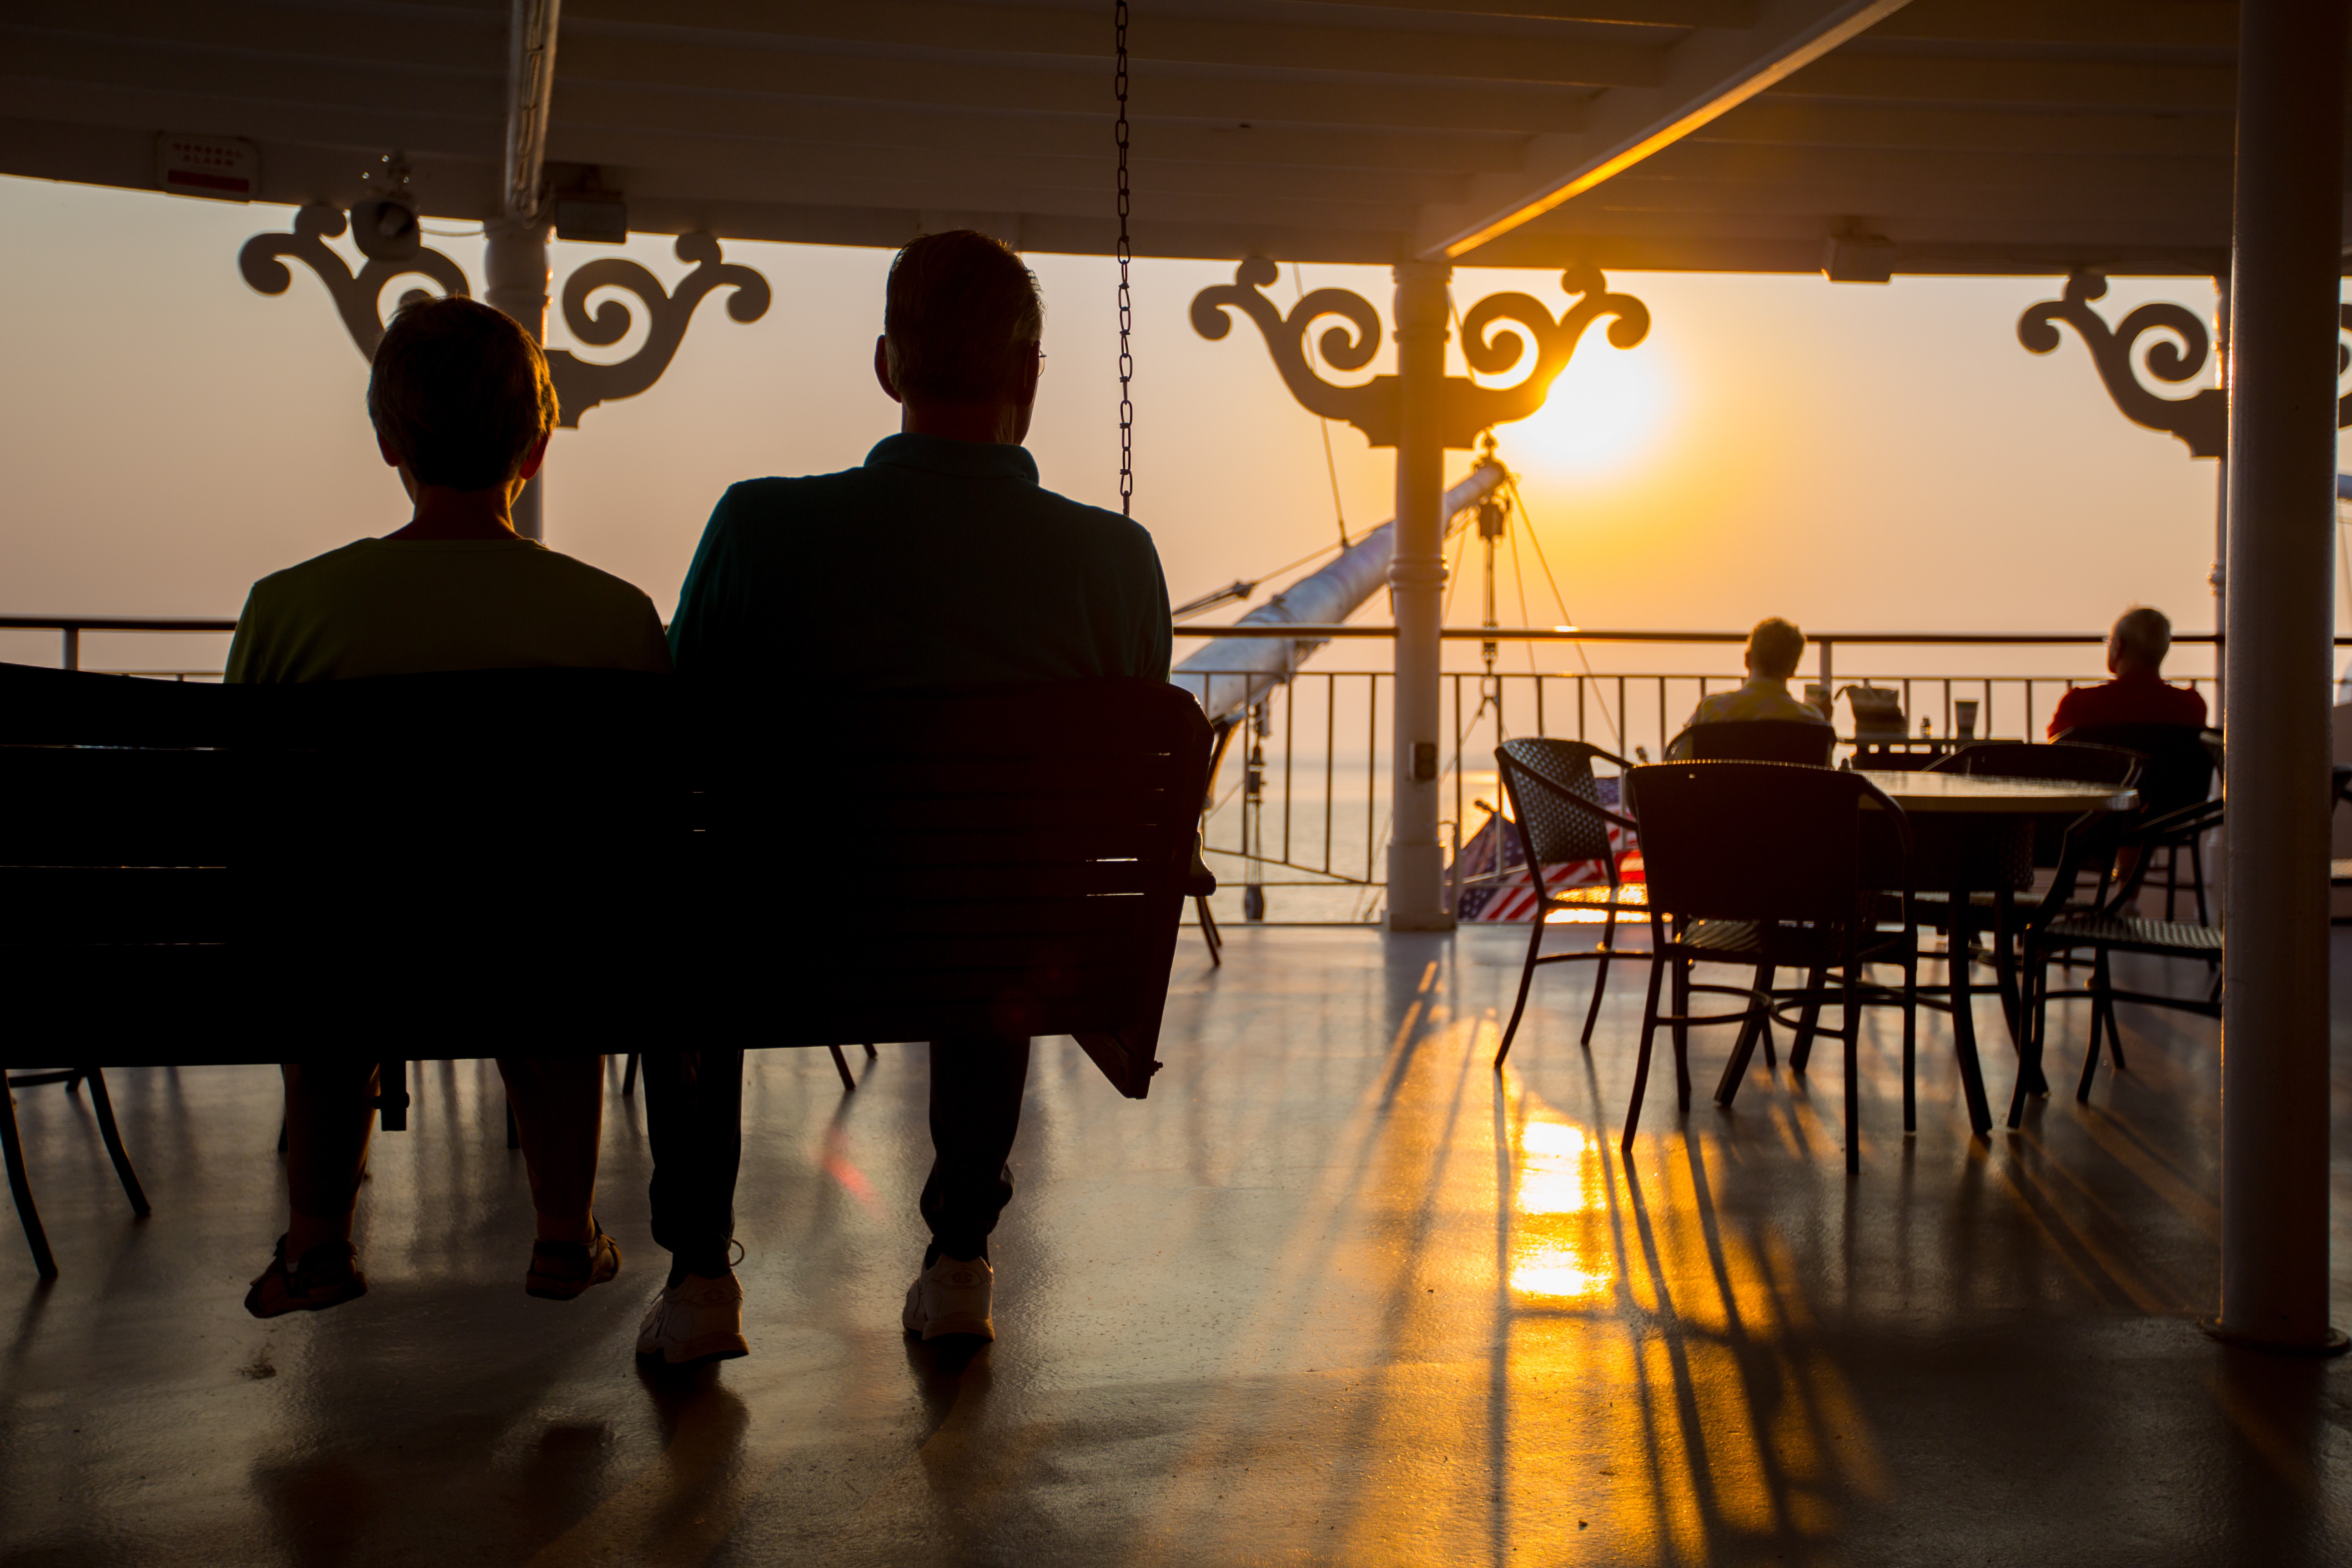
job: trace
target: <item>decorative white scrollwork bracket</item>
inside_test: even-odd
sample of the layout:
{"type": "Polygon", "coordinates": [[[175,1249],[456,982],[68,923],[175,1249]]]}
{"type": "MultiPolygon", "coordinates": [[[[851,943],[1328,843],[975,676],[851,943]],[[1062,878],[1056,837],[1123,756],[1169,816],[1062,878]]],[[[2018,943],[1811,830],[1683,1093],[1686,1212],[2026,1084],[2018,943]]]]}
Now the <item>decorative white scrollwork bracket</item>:
{"type": "MultiPolygon", "coordinates": [[[[2057,322],[2071,324],[2083,338],[2100,376],[2119,410],[2133,422],[2176,436],[2199,458],[2221,458],[2227,452],[2228,394],[2219,387],[2207,387],[2185,398],[2167,397],[2142,384],[2137,376],[2140,339],[2152,331],[2171,334],[2148,345],[2145,357],[2146,369],[2159,381],[2179,385],[2202,374],[2212,354],[2206,322],[2188,308],[2170,302],[2147,302],[2128,312],[2114,329],[2090,306],[2107,292],[2107,280],[2096,273],[2078,272],[2069,277],[2062,299],[2035,304],[2022,314],[2016,329],[2021,344],[2034,354],[2048,354],[2061,344],[2057,322]]],[[[2338,427],[2352,426],[2352,394],[2338,399],[2338,427]]],[[[2339,373],[2352,363],[2352,350],[2338,342],[2339,373]]],[[[2342,330],[2352,331],[2352,304],[2339,307],[2342,330]]]]}
{"type": "MultiPolygon", "coordinates": [[[[588,362],[563,349],[548,350],[545,356],[558,395],[562,427],[576,427],[584,412],[603,402],[636,395],[654,385],[674,360],[699,302],[717,289],[729,288],[728,314],[740,324],[759,321],[772,303],[768,280],[750,267],[723,262],[719,242],[707,233],[679,236],[673,250],[678,259],[696,264],[671,291],[644,267],[623,258],[604,258],[586,263],[568,276],[560,299],[564,325],[578,342],[599,348],[623,341],[641,310],[648,324],[646,339],[628,359],[612,363],[588,362]],[[635,296],[635,303],[609,298],[590,308],[591,296],[608,288],[635,296]]],[[[446,295],[465,296],[469,292],[463,271],[449,258],[429,248],[401,263],[370,259],[354,277],[341,257],[323,242],[344,233],[346,219],[338,208],[311,205],[298,211],[291,235],[255,235],[239,251],[239,268],[247,282],[262,294],[284,294],[291,283],[287,259],[299,260],[320,279],[362,357],[371,359],[384,331],[381,297],[394,278],[414,275],[430,279],[446,295]]],[[[399,302],[428,297],[422,289],[409,289],[399,302]]]]}
{"type": "Polygon", "coordinates": [[[589,309],[589,298],[599,289],[616,289],[635,296],[647,319],[648,335],[639,350],[625,360],[608,363],[582,360],[566,350],[551,350],[546,355],[559,395],[562,426],[576,427],[583,413],[601,402],[635,395],[650,388],[666,371],[681,344],[698,304],[716,289],[730,288],[726,308],[730,319],[744,325],[759,321],[771,306],[771,288],[763,276],[749,267],[723,262],[719,239],[708,234],[689,233],[677,237],[673,254],[696,267],[667,293],[650,270],[624,258],[604,258],[584,264],[567,278],[561,296],[565,328],[581,342],[600,347],[620,342],[633,325],[631,306],[610,298],[589,309]]]}
{"type": "MultiPolygon", "coordinates": [[[[1562,273],[1563,288],[1580,300],[1557,319],[1536,299],[1515,291],[1490,296],[1475,304],[1462,320],[1463,353],[1474,372],[1499,375],[1528,362],[1528,374],[1506,387],[1486,387],[1466,377],[1445,377],[1438,405],[1444,447],[1467,449],[1493,425],[1526,418],[1540,407],[1551,384],[1570,362],[1586,329],[1603,314],[1612,317],[1607,337],[1617,349],[1633,348],[1645,338],[1651,321],[1645,305],[1634,297],[1608,292],[1599,269],[1580,264],[1562,273]]],[[[1196,331],[1213,342],[1231,331],[1230,310],[1240,310],[1257,326],[1289,391],[1303,406],[1320,416],[1354,425],[1375,448],[1400,444],[1402,377],[1384,374],[1355,386],[1325,382],[1307,361],[1306,332],[1320,317],[1339,317],[1347,324],[1328,329],[1317,343],[1323,361],[1342,373],[1365,367],[1378,353],[1381,320],[1372,304],[1349,289],[1319,289],[1306,295],[1286,316],[1261,289],[1279,279],[1276,262],[1254,256],[1240,263],[1234,284],[1212,287],[1195,295],[1191,314],[1196,331]]]]}
{"type": "MultiPolygon", "coordinates": [[[[362,358],[371,360],[384,331],[381,300],[385,288],[397,277],[422,276],[439,285],[443,295],[465,296],[469,291],[462,270],[449,258],[427,247],[407,261],[368,260],[355,277],[341,258],[323,242],[344,234],[348,223],[341,209],[315,204],[297,210],[292,233],[255,235],[239,249],[238,270],[249,286],[264,295],[283,295],[292,284],[287,258],[300,261],[320,279],[362,358]]],[[[402,294],[400,304],[431,296],[414,288],[402,294]]]]}

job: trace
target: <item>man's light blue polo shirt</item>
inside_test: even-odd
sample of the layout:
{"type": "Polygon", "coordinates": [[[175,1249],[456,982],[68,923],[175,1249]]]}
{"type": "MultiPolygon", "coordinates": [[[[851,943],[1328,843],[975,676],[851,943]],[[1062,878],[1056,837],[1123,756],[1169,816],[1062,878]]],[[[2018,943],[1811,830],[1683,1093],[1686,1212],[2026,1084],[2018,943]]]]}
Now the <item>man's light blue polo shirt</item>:
{"type": "Polygon", "coordinates": [[[824,476],[753,479],[731,486],[714,510],[690,568],[667,636],[677,671],[688,676],[752,677],[778,684],[809,679],[868,690],[1123,676],[1166,680],[1172,637],[1165,584],[1151,537],[1136,522],[1042,489],[1034,458],[1021,447],[900,433],[878,442],[860,468],[824,476]]]}

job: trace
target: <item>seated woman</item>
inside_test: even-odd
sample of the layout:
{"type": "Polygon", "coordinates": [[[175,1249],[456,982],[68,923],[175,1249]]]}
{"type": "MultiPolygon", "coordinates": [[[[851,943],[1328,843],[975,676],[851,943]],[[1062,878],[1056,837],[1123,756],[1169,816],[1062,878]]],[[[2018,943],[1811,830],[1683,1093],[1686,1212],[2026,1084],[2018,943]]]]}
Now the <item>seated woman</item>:
{"type": "MultiPolygon", "coordinates": [[[[320,681],[440,671],[558,667],[666,672],[671,668],[659,620],[647,595],[631,584],[517,535],[510,505],[541,465],[558,415],[554,391],[541,350],[512,319],[470,300],[453,298],[407,305],[389,326],[374,356],[367,402],[381,452],[415,502],[412,521],[384,538],[366,538],[273,574],[254,584],[234,637],[226,679],[245,682],[320,681]]],[[[351,1235],[373,1115],[376,1068],[364,1059],[284,1063],[289,1221],[270,1264],[253,1283],[245,1305],[257,1318],[332,1307],[365,1292],[351,1235]]],[[[621,1256],[593,1218],[593,1201],[604,1094],[601,1057],[499,1058],[529,1169],[538,1231],[524,1289],[532,1296],[566,1300],[617,1274],[621,1256]]]]}
{"type": "Polygon", "coordinates": [[[1668,757],[1685,756],[1684,736],[1694,726],[1704,723],[1776,721],[1827,724],[1830,721],[1819,709],[1790,695],[1788,683],[1795,675],[1807,642],[1803,632],[1790,621],[1776,616],[1760,621],[1751,629],[1743,658],[1748,679],[1737,689],[1704,696],[1667,749],[1668,757]]]}

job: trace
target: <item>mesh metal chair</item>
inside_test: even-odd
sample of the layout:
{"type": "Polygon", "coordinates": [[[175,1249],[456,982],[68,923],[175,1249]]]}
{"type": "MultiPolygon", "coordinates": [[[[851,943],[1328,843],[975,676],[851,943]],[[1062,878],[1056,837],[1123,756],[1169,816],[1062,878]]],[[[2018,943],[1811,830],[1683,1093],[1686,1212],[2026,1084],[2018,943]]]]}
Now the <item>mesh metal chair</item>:
{"type": "MultiPolygon", "coordinates": [[[[1538,963],[1588,961],[1600,964],[1580,1040],[1588,1046],[1603,995],[1610,963],[1618,958],[1648,960],[1648,952],[1626,952],[1613,947],[1619,914],[1641,915],[1647,908],[1645,888],[1622,883],[1610,840],[1610,827],[1634,830],[1633,818],[1602,805],[1592,768],[1595,759],[1609,763],[1623,773],[1633,766],[1624,759],[1581,742],[1532,738],[1506,741],[1495,752],[1525,868],[1538,894],[1527,956],[1513,1010],[1494,1062],[1499,1068],[1511,1048],[1538,963]],[[1540,951],[1549,914],[1567,910],[1602,911],[1603,933],[1598,949],[1543,955],[1540,951]],[[1593,886],[1553,886],[1545,868],[1597,860],[1604,868],[1606,882],[1593,886]]],[[[1516,868],[1499,866],[1493,876],[1498,879],[1516,868]]]]}
{"type": "Polygon", "coordinates": [[[1655,1029],[1661,1022],[1675,1026],[1678,1100],[1686,1112],[1691,1090],[1684,1026],[1738,1021],[1744,1025],[1716,1097],[1729,1104],[1768,1010],[1826,998],[1841,1004],[1843,1024],[1830,1034],[1844,1044],[1847,1170],[1859,1171],[1857,1051],[1863,1005],[1891,999],[1866,984],[1862,966],[1874,962],[1900,966],[1905,981],[1893,1001],[1902,1008],[1906,1130],[1916,1125],[1916,931],[1908,906],[1910,834],[1901,807],[1859,773],[1779,763],[1673,763],[1634,769],[1628,778],[1643,837],[1654,958],[1622,1145],[1629,1156],[1645,1090],[1655,1029]],[[1752,988],[1691,984],[1684,974],[1697,963],[1749,966],[1757,974],[1752,988]],[[1840,971],[1834,985],[1789,994],[1771,992],[1770,976],[1781,966],[1818,974],[1840,971]],[[1693,990],[1748,997],[1740,1012],[1704,1016],[1690,1015],[1683,999],[1693,990]],[[1874,888],[1904,889],[1901,917],[1889,931],[1876,919],[1874,888]],[[1676,976],[1676,1013],[1660,1014],[1659,989],[1670,968],[1676,976]]]}
{"type": "Polygon", "coordinates": [[[1835,731],[1826,721],[1753,720],[1695,723],[1686,727],[1669,742],[1666,755],[1676,760],[1772,762],[1813,766],[1828,766],[1836,742],[1835,731]]]}
{"type": "MultiPolygon", "coordinates": [[[[2218,736],[2188,724],[2131,723],[2076,726],[2055,738],[2060,742],[2122,748],[2140,754],[2144,762],[2137,786],[2142,801],[2137,821],[2146,824],[2189,808],[2208,799],[2218,762],[2218,736]]],[[[2174,920],[2179,895],[2191,893],[2200,925],[2210,922],[2200,839],[2162,845],[2160,867],[2132,868],[2141,887],[2161,889],[2165,894],[2165,920],[2174,920]],[[2184,854],[2189,867],[2185,877],[2180,868],[2184,854]]]]}
{"type": "MultiPolygon", "coordinates": [[[[2059,996],[2087,996],[2093,1003],[2089,1046],[2075,1098],[2087,1102],[2098,1059],[2103,1030],[2115,1068],[2126,1068],[2115,1013],[2116,1002],[2130,1001],[2221,1016],[2223,932],[2204,923],[2145,919],[2133,912],[2156,851],[2190,845],[2223,822],[2223,801],[2206,800],[2147,822],[2109,826],[2091,823],[2070,834],[2071,856],[2105,856],[2109,837],[2117,847],[2137,849],[2137,862],[2095,909],[2054,912],[2026,934],[2025,949],[2032,986],[2032,1020],[2025,1045],[2026,1059],[2011,1108],[2010,1126],[2019,1126],[2029,1085],[2039,1080],[2049,1001],[2059,996]],[[2120,990],[2113,983],[2109,958],[2116,952],[2203,961],[2212,967],[2212,984],[2202,997],[2120,990]],[[2051,963],[2069,952],[2088,949],[2093,956],[2090,984],[2081,989],[2053,990],[2048,984],[2051,963]]],[[[2053,900],[2063,893],[2070,868],[2062,868],[2062,882],[2052,889],[2053,900]]]]}

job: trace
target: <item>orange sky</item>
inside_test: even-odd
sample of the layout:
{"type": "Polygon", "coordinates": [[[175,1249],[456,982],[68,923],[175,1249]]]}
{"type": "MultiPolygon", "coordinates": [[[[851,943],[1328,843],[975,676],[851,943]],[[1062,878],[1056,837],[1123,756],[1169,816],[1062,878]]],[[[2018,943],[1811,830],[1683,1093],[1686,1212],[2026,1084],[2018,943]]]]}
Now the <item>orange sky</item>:
{"type": "MultiPolygon", "coordinates": [[[[1613,276],[1652,308],[1649,341],[1623,353],[1591,334],[1543,416],[1501,436],[1570,607],[1584,626],[1733,627],[1777,612],[1815,626],[2093,630],[2136,599],[2166,606],[2183,630],[2209,627],[2214,466],[2116,414],[2075,340],[2044,359],[2018,347],[2014,321],[2056,280],[1906,279],[1889,287],[1831,285],[1818,277],[1613,276]]],[[[247,289],[234,261],[247,235],[287,227],[289,211],[0,178],[0,352],[13,371],[0,388],[0,455],[9,479],[0,611],[234,615],[255,576],[405,520],[397,479],[376,460],[362,405],[365,369],[311,277],[274,299],[247,289]]],[[[599,407],[556,440],[550,468],[548,542],[644,585],[667,615],[711,502],[736,478],[845,468],[896,423],[867,370],[886,252],[739,244],[727,252],[770,277],[776,303],[751,327],[706,302],[668,376],[647,395],[599,407]]],[[[1332,497],[1316,421],[1289,401],[1252,328],[1211,344],[1189,327],[1191,295],[1232,275],[1231,264],[1147,261],[1138,266],[1137,513],[1155,533],[1176,599],[1303,555],[1335,536],[1332,497]]],[[[1048,374],[1031,444],[1049,485],[1087,500],[1117,505],[1111,265],[1097,258],[1033,257],[1048,299],[1048,374]]],[[[1390,515],[1391,458],[1336,426],[1332,450],[1351,531],[1390,515]]],[[[1566,304],[1553,274],[1465,270],[1456,303],[1507,287],[1566,304]]],[[[2102,306],[2113,319],[2142,298],[2169,298],[2210,312],[2210,284],[2120,282],[2102,306]]],[[[1306,287],[1351,286],[1387,307],[1384,269],[1307,267],[1306,287]]],[[[626,249],[667,280],[686,270],[649,237],[626,249]]],[[[54,637],[0,638],[0,658],[54,658],[54,637]]],[[[479,240],[437,242],[478,280],[479,240]]],[[[557,246],[557,282],[571,267],[612,247],[557,246]]],[[[1452,618],[1475,622],[1475,580],[1462,584],[1452,618]]],[[[1532,618],[1555,618],[1530,560],[1532,618]]],[[[841,583],[816,591],[878,595],[887,584],[841,583]]],[[[1660,668],[1658,657],[1611,655],[1620,668],[1660,668]]],[[[115,664],[157,658],[122,643],[115,664]]]]}

